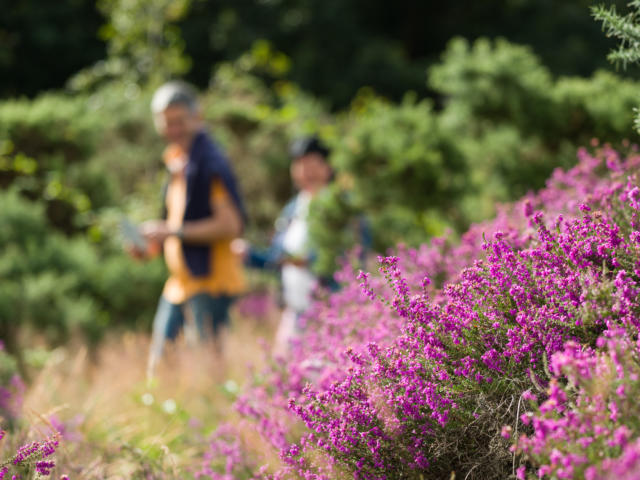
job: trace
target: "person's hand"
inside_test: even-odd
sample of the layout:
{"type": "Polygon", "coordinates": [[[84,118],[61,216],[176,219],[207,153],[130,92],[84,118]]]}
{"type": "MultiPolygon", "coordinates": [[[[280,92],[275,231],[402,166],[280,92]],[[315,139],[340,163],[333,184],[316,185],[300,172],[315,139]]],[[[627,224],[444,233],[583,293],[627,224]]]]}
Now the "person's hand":
{"type": "Polygon", "coordinates": [[[148,241],[146,248],[141,248],[137,246],[131,244],[124,246],[125,250],[130,256],[136,260],[146,260],[155,257],[160,254],[161,250],[161,244],[157,242],[153,241],[148,241]]]}
{"type": "Polygon", "coordinates": [[[305,268],[309,266],[309,261],[307,258],[296,256],[290,255],[286,255],[282,260],[282,264],[285,265],[287,264],[292,265],[303,268],[305,268]]]}
{"type": "Polygon", "coordinates": [[[137,260],[142,260],[146,258],[147,254],[146,250],[141,249],[138,247],[134,245],[127,245],[124,247],[126,252],[133,258],[137,260]]]}
{"type": "Polygon", "coordinates": [[[168,226],[166,222],[162,220],[152,220],[145,222],[141,225],[140,230],[145,239],[151,243],[162,244],[167,237],[171,235],[171,231],[168,226]]]}
{"type": "Polygon", "coordinates": [[[249,254],[250,246],[248,242],[244,239],[240,238],[235,238],[237,239],[232,240],[230,246],[231,251],[242,259],[242,261],[246,261],[249,254]]]}

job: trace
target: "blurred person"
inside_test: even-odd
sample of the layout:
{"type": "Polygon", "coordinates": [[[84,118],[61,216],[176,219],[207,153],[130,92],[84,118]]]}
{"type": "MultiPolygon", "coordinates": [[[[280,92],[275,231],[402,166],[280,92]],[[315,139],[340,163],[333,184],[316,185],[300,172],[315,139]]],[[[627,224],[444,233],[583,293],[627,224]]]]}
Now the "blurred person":
{"type": "Polygon", "coordinates": [[[285,206],[275,223],[275,232],[270,247],[263,252],[250,247],[241,239],[234,243],[234,248],[245,256],[247,265],[256,268],[280,270],[282,297],[284,308],[276,336],[274,349],[276,354],[287,354],[290,340],[300,332],[299,320],[302,313],[310,306],[314,289],[324,280],[317,277],[311,270],[315,255],[310,241],[308,220],[309,206],[313,198],[331,182],[333,171],[328,161],[329,149],[315,136],[297,139],[290,146],[291,165],[290,174],[297,193],[285,206]]]}
{"type": "Polygon", "coordinates": [[[193,321],[199,340],[213,338],[218,354],[222,347],[220,336],[229,319],[229,309],[235,297],[245,289],[242,260],[232,252],[231,241],[242,233],[247,217],[233,171],[228,161],[205,130],[195,89],[186,83],[175,81],[162,85],[154,94],[151,105],[154,122],[158,132],[168,143],[163,155],[169,178],[164,193],[164,219],[146,221],[141,227],[141,233],[148,242],[150,251],[162,249],[169,272],[154,319],[147,375],[153,376],[154,369],[161,356],[166,340],[174,341],[187,320],[193,321]]]}

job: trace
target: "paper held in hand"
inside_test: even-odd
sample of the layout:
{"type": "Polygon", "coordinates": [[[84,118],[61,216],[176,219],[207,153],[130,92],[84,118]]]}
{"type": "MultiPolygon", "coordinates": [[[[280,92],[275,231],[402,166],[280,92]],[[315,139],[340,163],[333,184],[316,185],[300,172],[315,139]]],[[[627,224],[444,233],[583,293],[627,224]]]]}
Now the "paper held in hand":
{"type": "Polygon", "coordinates": [[[122,217],[120,221],[120,230],[125,243],[134,247],[140,250],[147,250],[147,242],[140,232],[138,226],[133,223],[128,219],[126,217],[122,217]]]}

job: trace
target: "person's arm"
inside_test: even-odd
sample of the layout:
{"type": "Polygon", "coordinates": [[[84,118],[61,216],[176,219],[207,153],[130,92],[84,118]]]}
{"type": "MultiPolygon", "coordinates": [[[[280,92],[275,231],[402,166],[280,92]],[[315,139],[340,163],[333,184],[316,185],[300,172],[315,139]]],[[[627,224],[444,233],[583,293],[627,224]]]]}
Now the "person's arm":
{"type": "Polygon", "coordinates": [[[209,244],[220,239],[232,239],[240,235],[243,229],[243,223],[240,213],[221,183],[215,183],[210,199],[213,215],[203,219],[184,222],[181,228],[177,230],[170,230],[166,221],[156,220],[145,222],[140,229],[147,240],[162,243],[168,237],[174,235],[180,237],[185,243],[194,244],[209,244]]]}
{"type": "Polygon", "coordinates": [[[212,199],[212,210],[215,212],[213,216],[199,220],[184,222],[181,231],[171,233],[181,236],[185,243],[196,244],[208,244],[220,239],[231,239],[239,236],[242,232],[243,223],[237,208],[228,197],[212,199]]]}
{"type": "Polygon", "coordinates": [[[272,244],[269,248],[260,250],[252,247],[249,247],[244,257],[246,266],[259,269],[268,270],[278,270],[282,265],[283,253],[280,248],[275,248],[272,244]]]}

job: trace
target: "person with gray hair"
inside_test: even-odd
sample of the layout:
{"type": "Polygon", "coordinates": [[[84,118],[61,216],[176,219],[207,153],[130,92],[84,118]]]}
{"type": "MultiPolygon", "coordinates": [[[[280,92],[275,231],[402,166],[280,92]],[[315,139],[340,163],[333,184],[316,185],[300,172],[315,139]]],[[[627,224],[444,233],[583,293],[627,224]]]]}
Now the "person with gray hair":
{"type": "Polygon", "coordinates": [[[151,108],[154,124],[158,133],[166,137],[170,144],[180,144],[184,147],[190,136],[190,132],[200,129],[202,121],[196,90],[190,85],[182,81],[172,81],[164,84],[157,89],[152,97],[151,108]],[[177,116],[185,120],[182,131],[177,131],[175,122],[167,124],[167,120],[173,119],[177,116]],[[177,107],[182,110],[181,114],[171,115],[170,111],[168,118],[165,112],[169,111],[173,107],[177,107]]]}
{"type": "Polygon", "coordinates": [[[169,176],[164,196],[164,214],[162,219],[145,222],[140,230],[153,251],[162,248],[170,275],[165,284],[153,323],[152,339],[149,357],[148,375],[152,376],[162,353],[166,340],[175,340],[185,323],[185,317],[193,319],[201,339],[209,338],[211,332],[219,351],[221,330],[228,322],[228,312],[234,298],[245,290],[242,261],[231,249],[231,241],[240,235],[246,222],[246,213],[233,171],[227,159],[205,130],[195,88],[181,81],[173,81],[160,86],[152,97],[151,110],[157,131],[168,142],[163,157],[169,176]]]}
{"type": "Polygon", "coordinates": [[[154,123],[158,132],[162,132],[162,113],[173,105],[183,105],[190,113],[199,114],[199,105],[196,91],[192,86],[185,82],[181,81],[172,81],[164,84],[156,90],[152,98],[151,105],[151,109],[153,116],[154,123]]]}

